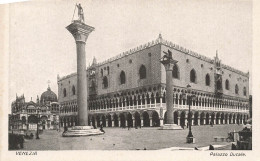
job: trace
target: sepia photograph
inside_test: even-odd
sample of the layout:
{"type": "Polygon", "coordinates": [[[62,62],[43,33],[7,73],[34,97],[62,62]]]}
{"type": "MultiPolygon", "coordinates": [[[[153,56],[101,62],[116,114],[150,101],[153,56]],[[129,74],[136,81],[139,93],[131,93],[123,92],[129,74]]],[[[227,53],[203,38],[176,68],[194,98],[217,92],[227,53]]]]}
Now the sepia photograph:
{"type": "Polygon", "coordinates": [[[3,106],[7,129],[2,131],[6,136],[7,151],[15,155],[29,155],[36,156],[42,152],[47,154],[56,151],[60,154],[72,151],[90,152],[101,151],[107,152],[124,151],[138,153],[146,151],[170,154],[180,152],[184,154],[194,152],[205,154],[209,157],[225,156],[243,158],[249,157],[247,153],[253,151],[252,123],[253,117],[252,102],[255,98],[252,91],[253,53],[253,0],[247,0],[240,1],[234,0],[214,0],[182,1],[178,0],[124,1],[93,1],[89,0],[67,1],[48,1],[38,0],[5,4],[8,10],[8,51],[6,59],[7,63],[7,103],[3,106]]]}

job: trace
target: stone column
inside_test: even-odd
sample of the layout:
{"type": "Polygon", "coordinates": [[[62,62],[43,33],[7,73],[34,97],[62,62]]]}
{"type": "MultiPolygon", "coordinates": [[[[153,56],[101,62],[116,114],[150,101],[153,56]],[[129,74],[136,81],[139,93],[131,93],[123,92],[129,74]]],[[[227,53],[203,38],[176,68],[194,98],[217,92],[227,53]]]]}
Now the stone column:
{"type": "Polygon", "coordinates": [[[200,117],[199,116],[197,120],[199,127],[200,125],[200,117]]]}
{"type": "Polygon", "coordinates": [[[81,126],[87,126],[88,124],[88,108],[87,103],[88,91],[87,87],[86,66],[86,58],[85,47],[86,41],[89,35],[94,29],[94,28],[85,24],[80,21],[73,21],[70,25],[66,27],[68,31],[72,34],[76,42],[77,54],[77,95],[78,115],[78,125],[81,126]]]}
{"type": "Polygon", "coordinates": [[[203,125],[206,125],[206,118],[204,116],[203,121],[203,125]]]}
{"type": "Polygon", "coordinates": [[[104,127],[108,127],[108,119],[106,119],[106,126],[104,127]]]}
{"type": "Polygon", "coordinates": [[[153,125],[152,122],[152,118],[150,118],[150,127],[154,126],[153,125]]]}
{"type": "Polygon", "coordinates": [[[160,126],[164,125],[163,124],[163,119],[160,119],[160,126]]]}
{"type": "Polygon", "coordinates": [[[118,126],[121,127],[121,122],[119,118],[118,122],[118,126]]]}
{"type": "Polygon", "coordinates": [[[167,59],[169,60],[163,60],[160,62],[164,65],[166,72],[166,101],[167,117],[166,124],[174,124],[173,111],[173,82],[172,73],[174,65],[175,64],[178,62],[172,59],[167,59]]]}
{"type": "Polygon", "coordinates": [[[178,125],[180,125],[180,117],[178,117],[178,125]]]}
{"type": "Polygon", "coordinates": [[[143,118],[141,118],[141,125],[143,128],[143,118]]]}
{"type": "Polygon", "coordinates": [[[112,120],[112,127],[115,127],[114,122],[114,120],[112,120]]]}

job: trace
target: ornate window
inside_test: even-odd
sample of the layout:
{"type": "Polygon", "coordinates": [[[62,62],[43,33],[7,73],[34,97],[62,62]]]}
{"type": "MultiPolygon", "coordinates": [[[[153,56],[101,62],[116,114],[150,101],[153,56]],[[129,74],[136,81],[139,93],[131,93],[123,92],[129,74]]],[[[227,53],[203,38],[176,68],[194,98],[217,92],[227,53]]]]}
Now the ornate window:
{"type": "Polygon", "coordinates": [[[63,96],[66,97],[66,89],[64,87],[63,92],[63,96]]]}
{"type": "Polygon", "coordinates": [[[208,73],[205,78],[205,80],[206,86],[210,86],[210,75],[208,73]]]}
{"type": "Polygon", "coordinates": [[[245,97],[247,95],[247,91],[245,86],[243,89],[243,93],[245,97]]]}
{"type": "Polygon", "coordinates": [[[173,68],[172,74],[173,78],[179,79],[179,67],[175,64],[173,68]]]}
{"type": "Polygon", "coordinates": [[[103,88],[107,88],[108,86],[108,80],[106,76],[103,78],[103,80],[102,85],[103,83],[103,88]]]}
{"type": "Polygon", "coordinates": [[[125,72],[123,71],[121,71],[120,76],[120,84],[125,84],[126,80],[125,72]]]}
{"type": "Polygon", "coordinates": [[[237,83],[235,86],[235,94],[238,94],[239,90],[237,83]]]}
{"type": "Polygon", "coordinates": [[[142,64],[139,70],[140,79],[145,79],[146,77],[146,67],[143,65],[142,64]]]}
{"type": "Polygon", "coordinates": [[[194,69],[193,68],[190,72],[190,82],[196,83],[196,73],[194,69]]]}
{"type": "Polygon", "coordinates": [[[229,85],[229,81],[228,78],[225,82],[225,89],[228,90],[230,89],[229,85]]]}
{"type": "Polygon", "coordinates": [[[72,94],[75,95],[76,94],[76,90],[74,85],[73,84],[72,90],[72,94]]]}

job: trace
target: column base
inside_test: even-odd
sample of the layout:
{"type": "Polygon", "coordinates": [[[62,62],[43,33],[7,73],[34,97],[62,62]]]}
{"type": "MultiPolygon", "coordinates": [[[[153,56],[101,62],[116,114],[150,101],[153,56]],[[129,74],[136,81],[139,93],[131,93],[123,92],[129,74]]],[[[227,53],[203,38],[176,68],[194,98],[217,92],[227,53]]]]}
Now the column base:
{"type": "Polygon", "coordinates": [[[186,143],[195,143],[195,137],[186,137],[186,143]]]}
{"type": "Polygon", "coordinates": [[[98,129],[94,129],[93,126],[73,126],[72,129],[69,130],[65,132],[63,132],[62,136],[65,137],[73,137],[86,136],[90,136],[104,134],[104,132],[102,132],[102,131],[98,129]]]}
{"type": "Polygon", "coordinates": [[[176,124],[165,124],[161,126],[160,126],[159,130],[182,130],[181,126],[180,126],[176,124]]]}

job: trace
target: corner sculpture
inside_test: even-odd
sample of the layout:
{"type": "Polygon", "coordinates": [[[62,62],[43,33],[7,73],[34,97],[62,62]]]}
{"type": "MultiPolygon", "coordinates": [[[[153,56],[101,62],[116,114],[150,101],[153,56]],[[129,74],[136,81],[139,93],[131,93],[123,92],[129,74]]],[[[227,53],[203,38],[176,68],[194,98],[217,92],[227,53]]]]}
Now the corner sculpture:
{"type": "MultiPolygon", "coordinates": [[[[88,123],[88,105],[87,101],[88,93],[87,85],[86,70],[86,58],[85,47],[87,39],[89,35],[93,30],[94,32],[94,27],[89,26],[84,23],[84,19],[83,10],[80,4],[78,6],[76,3],[76,5],[78,9],[78,13],[79,19],[77,20],[73,20],[71,24],[65,28],[72,34],[74,38],[76,43],[77,55],[77,94],[78,116],[78,120],[77,125],[72,127],[71,129],[67,129],[66,125],[65,127],[62,136],[66,137],[81,136],[87,136],[94,135],[103,134],[105,133],[98,129],[94,129],[93,126],[89,126],[88,123]]],[[[74,12],[75,14],[75,9],[74,12]]]]}

